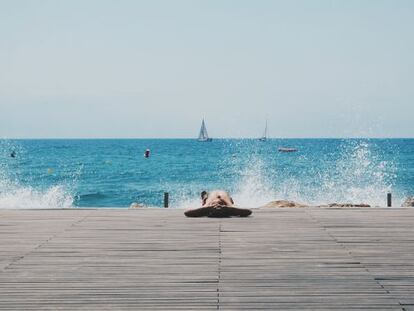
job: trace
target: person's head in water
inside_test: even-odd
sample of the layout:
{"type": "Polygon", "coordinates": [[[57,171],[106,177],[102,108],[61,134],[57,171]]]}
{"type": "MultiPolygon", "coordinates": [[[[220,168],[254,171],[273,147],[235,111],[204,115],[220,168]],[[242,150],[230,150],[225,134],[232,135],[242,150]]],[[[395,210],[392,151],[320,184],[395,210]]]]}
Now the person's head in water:
{"type": "Polygon", "coordinates": [[[221,190],[215,190],[211,192],[203,191],[202,191],[201,195],[202,205],[203,207],[214,206],[229,206],[229,207],[234,205],[234,201],[233,200],[228,193],[228,192],[221,190]]]}
{"type": "Polygon", "coordinates": [[[10,157],[15,158],[16,156],[16,152],[13,150],[10,155],[10,157]]]}

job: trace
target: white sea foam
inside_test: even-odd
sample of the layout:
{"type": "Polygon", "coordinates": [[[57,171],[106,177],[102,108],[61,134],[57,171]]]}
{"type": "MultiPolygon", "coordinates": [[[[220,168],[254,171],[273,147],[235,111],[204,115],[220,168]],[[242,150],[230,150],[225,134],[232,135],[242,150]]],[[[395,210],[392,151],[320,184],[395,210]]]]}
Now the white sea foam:
{"type": "MultiPolygon", "coordinates": [[[[211,179],[204,184],[202,180],[186,181],[181,184],[175,182],[158,187],[171,193],[171,207],[190,208],[200,206],[199,191],[217,188],[228,190],[234,199],[237,206],[254,208],[262,206],[271,201],[281,199],[291,200],[311,205],[319,205],[337,202],[354,204],[365,203],[375,206],[384,206],[387,191],[393,192],[395,207],[401,199],[395,191],[396,167],[389,154],[384,157],[382,148],[378,148],[373,140],[344,140],[339,149],[334,151],[334,155],[319,153],[322,159],[325,155],[327,160],[313,164],[311,157],[316,155],[300,151],[296,154],[277,155],[257,152],[255,146],[233,145],[229,147],[232,153],[223,158],[217,178],[211,179]],[[281,156],[282,161],[278,162],[270,156],[281,156]],[[285,160],[284,156],[291,157],[291,162],[285,160]]],[[[0,163],[0,208],[63,208],[75,206],[75,190],[83,170],[83,166],[50,186],[36,187],[36,183],[20,182],[16,169],[8,166],[16,162],[4,161],[0,163]],[[15,175],[8,175],[11,171],[15,175]]],[[[18,148],[13,146],[3,146],[2,150],[9,150],[18,148]]],[[[19,154],[24,154],[24,149],[17,149],[19,154]]],[[[10,156],[4,153],[4,158],[10,156]]]]}
{"type": "Polygon", "coordinates": [[[30,208],[31,209],[60,208],[68,208],[73,206],[73,197],[61,186],[53,186],[43,191],[39,191],[29,187],[17,187],[13,189],[9,189],[0,192],[0,209],[12,209],[19,208],[26,209],[30,208]]]}
{"type": "Polygon", "coordinates": [[[73,206],[74,198],[66,188],[62,185],[52,186],[44,190],[37,190],[29,186],[22,186],[15,181],[11,181],[4,173],[0,175],[0,209],[17,209],[15,208],[30,209],[61,208],[68,208],[73,206]]]}
{"type": "MultiPolygon", "coordinates": [[[[264,174],[265,170],[265,163],[258,157],[253,155],[248,158],[247,162],[240,166],[237,165],[237,162],[234,158],[226,159],[227,171],[223,173],[223,175],[230,174],[235,176],[238,181],[233,189],[227,189],[238,207],[259,207],[274,199],[276,192],[272,190],[271,183],[264,174]]],[[[173,207],[182,208],[190,208],[199,207],[201,202],[199,193],[200,187],[196,188],[192,187],[189,189],[188,185],[182,185],[182,187],[187,189],[187,191],[183,191],[183,189],[174,189],[174,194],[176,203],[173,207]]],[[[213,190],[214,188],[209,187],[212,189],[201,189],[204,190],[213,190]]],[[[222,182],[218,181],[218,185],[222,182]]]]}
{"type": "MultiPolygon", "coordinates": [[[[30,186],[24,186],[14,177],[10,176],[9,172],[11,171],[7,162],[0,162],[0,209],[35,209],[58,208],[69,208],[73,206],[74,198],[68,188],[63,185],[57,185],[51,186],[45,189],[36,189],[30,186]]],[[[0,145],[3,156],[9,156],[5,154],[6,150],[17,150],[18,155],[24,154],[24,150],[18,145],[12,145],[6,140],[0,140],[0,145]]]]}
{"type": "Polygon", "coordinates": [[[186,209],[191,209],[196,208],[201,206],[200,196],[190,195],[180,195],[176,200],[177,203],[172,206],[173,208],[186,209]]]}
{"type": "Polygon", "coordinates": [[[276,193],[272,186],[271,182],[265,173],[266,168],[264,162],[259,157],[255,156],[250,158],[247,164],[240,173],[240,180],[236,187],[234,194],[232,195],[237,206],[244,207],[259,207],[275,199],[276,193]]]}
{"type": "Polygon", "coordinates": [[[387,193],[392,191],[396,176],[395,172],[396,168],[392,161],[383,161],[375,149],[375,145],[366,141],[354,141],[343,146],[341,158],[336,162],[334,167],[324,172],[322,176],[322,181],[320,190],[315,197],[315,203],[339,202],[346,203],[366,203],[375,206],[384,206],[387,193]]]}
{"type": "MultiPolygon", "coordinates": [[[[340,154],[337,160],[322,166],[316,166],[309,176],[305,178],[288,176],[276,166],[269,167],[269,163],[264,160],[257,154],[252,153],[245,163],[237,165],[236,161],[230,160],[225,164],[233,167],[233,174],[237,177],[238,181],[233,189],[229,189],[235,201],[237,206],[254,208],[262,206],[271,201],[280,199],[291,200],[301,203],[312,205],[323,205],[331,203],[344,203],[357,204],[364,203],[373,206],[385,206],[386,194],[392,191],[396,176],[395,172],[396,168],[393,161],[384,161],[376,148],[375,143],[368,140],[347,140],[342,144],[340,154]]],[[[199,198],[181,195],[177,207],[192,207],[200,205],[199,198]]],[[[395,202],[402,201],[398,196],[394,196],[395,202]]]]}

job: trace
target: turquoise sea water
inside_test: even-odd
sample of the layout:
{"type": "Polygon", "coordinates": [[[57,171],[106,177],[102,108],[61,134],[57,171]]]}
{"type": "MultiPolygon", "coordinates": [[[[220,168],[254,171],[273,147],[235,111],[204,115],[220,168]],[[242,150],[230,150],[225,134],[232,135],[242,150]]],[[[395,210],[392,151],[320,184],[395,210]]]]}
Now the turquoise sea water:
{"type": "Polygon", "coordinates": [[[231,192],[238,206],[256,207],[275,199],[290,199],[310,204],[320,204],[336,202],[367,203],[374,205],[385,205],[386,192],[392,191],[395,205],[400,205],[403,198],[414,194],[414,139],[271,139],[264,143],[253,139],[217,139],[207,143],[200,143],[193,139],[102,139],[98,140],[0,140],[0,208],[105,207],[127,207],[134,202],[150,206],[163,206],[163,192],[170,192],[171,207],[183,207],[198,206],[198,195],[203,190],[221,188],[231,192]],[[278,147],[293,147],[299,150],[294,153],[278,153],[278,147]],[[146,148],[151,150],[150,158],[142,157],[146,148]],[[16,157],[10,156],[14,150],[16,157]]]}

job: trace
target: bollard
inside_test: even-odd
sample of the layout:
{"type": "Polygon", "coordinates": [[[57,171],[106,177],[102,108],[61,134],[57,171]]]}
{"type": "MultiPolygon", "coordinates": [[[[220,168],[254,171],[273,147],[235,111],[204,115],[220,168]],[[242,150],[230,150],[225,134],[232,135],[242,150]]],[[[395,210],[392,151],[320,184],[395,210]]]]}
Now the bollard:
{"type": "Polygon", "coordinates": [[[168,192],[164,192],[164,208],[168,208],[169,202],[169,194],[168,192]]]}
{"type": "Polygon", "coordinates": [[[392,195],[391,193],[387,193],[387,207],[391,207],[392,205],[392,195]]]}

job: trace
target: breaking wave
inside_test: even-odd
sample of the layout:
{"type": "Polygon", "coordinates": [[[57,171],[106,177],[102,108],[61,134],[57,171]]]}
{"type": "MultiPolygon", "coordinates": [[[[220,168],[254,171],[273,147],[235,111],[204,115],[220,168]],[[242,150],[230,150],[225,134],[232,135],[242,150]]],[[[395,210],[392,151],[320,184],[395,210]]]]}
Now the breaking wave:
{"type": "Polygon", "coordinates": [[[53,186],[41,192],[30,187],[18,187],[14,189],[9,189],[0,193],[0,209],[13,209],[20,208],[25,209],[32,208],[36,209],[57,208],[69,208],[73,206],[73,197],[61,186],[53,186]]]}
{"type": "MultiPolygon", "coordinates": [[[[131,142],[120,141],[114,148],[113,141],[96,142],[68,141],[13,142],[0,141],[0,208],[66,208],[76,206],[128,207],[134,201],[146,206],[163,207],[163,192],[170,192],[170,207],[183,208],[192,208],[200,206],[200,192],[204,190],[223,189],[229,191],[237,206],[253,208],[262,206],[273,200],[290,200],[309,205],[322,205],[333,203],[368,204],[372,206],[385,206],[387,192],[393,192],[394,207],[406,197],[409,186],[401,187],[402,180],[410,186],[410,174],[406,167],[411,167],[408,160],[398,156],[399,145],[393,142],[364,139],[322,140],[274,140],[261,144],[255,140],[225,140],[206,145],[183,141],[167,141],[157,142],[160,149],[159,156],[155,153],[153,159],[146,161],[122,153],[131,142]],[[291,143],[299,151],[292,153],[279,153],[277,148],[291,143]],[[16,157],[11,159],[10,150],[16,150],[16,157]],[[92,151],[85,153],[86,143],[92,151]]],[[[412,149],[405,148],[405,154],[412,149]]]]}
{"type": "Polygon", "coordinates": [[[0,175],[0,209],[27,208],[68,208],[73,206],[73,197],[65,187],[61,185],[52,186],[44,190],[39,190],[32,188],[34,187],[20,185],[17,181],[11,181],[3,171],[0,175]]]}
{"type": "MultiPolygon", "coordinates": [[[[0,161],[0,209],[29,209],[68,208],[73,207],[74,197],[65,185],[55,185],[38,189],[31,186],[24,185],[19,181],[18,174],[9,174],[14,171],[15,172],[19,170],[15,167],[13,169],[7,161],[0,161]]],[[[23,155],[25,151],[23,148],[18,145],[12,145],[7,140],[3,140],[0,144],[2,155],[2,159],[7,159],[8,155],[5,156],[5,152],[11,150],[17,150],[17,155],[23,155]]]]}
{"type": "MultiPolygon", "coordinates": [[[[324,155],[312,156],[312,152],[291,154],[278,154],[276,158],[269,159],[267,153],[247,152],[248,156],[241,159],[234,157],[224,163],[229,167],[222,175],[232,175],[237,182],[227,188],[231,193],[237,206],[244,207],[260,207],[273,200],[292,200],[297,202],[314,206],[332,203],[368,204],[372,206],[385,206],[387,193],[393,191],[396,176],[396,167],[393,160],[384,160],[381,149],[377,147],[375,143],[367,139],[359,140],[344,140],[338,149],[324,155]],[[286,157],[290,157],[288,161],[286,157]]],[[[181,201],[176,205],[180,207],[199,206],[199,198],[189,197],[181,194],[181,201]]],[[[394,192],[395,201],[402,201],[402,197],[394,192]]]]}

